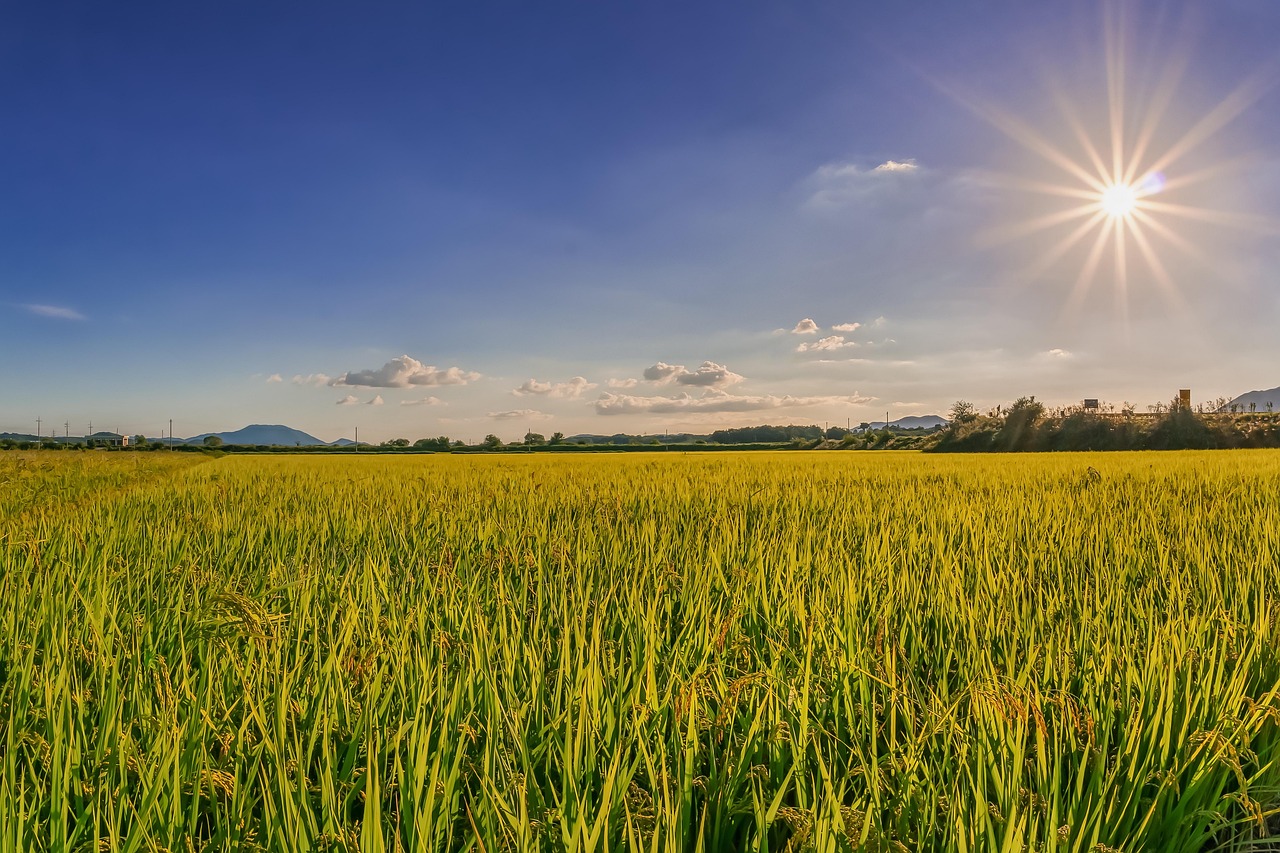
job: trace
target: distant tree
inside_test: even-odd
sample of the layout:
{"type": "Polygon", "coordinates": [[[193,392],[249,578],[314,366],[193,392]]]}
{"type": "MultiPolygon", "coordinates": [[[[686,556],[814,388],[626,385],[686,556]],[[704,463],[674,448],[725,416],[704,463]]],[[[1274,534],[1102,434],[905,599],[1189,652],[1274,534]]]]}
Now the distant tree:
{"type": "Polygon", "coordinates": [[[564,443],[565,440],[564,433],[557,431],[553,433],[549,442],[550,445],[560,445],[564,443]]]}
{"type": "Polygon", "coordinates": [[[952,406],[949,412],[949,420],[954,424],[962,424],[971,422],[977,418],[977,411],[974,405],[964,400],[957,400],[952,406]]]}
{"type": "Polygon", "coordinates": [[[483,446],[492,449],[497,449],[504,446],[502,440],[494,434],[487,434],[483,441],[483,446]]]}
{"type": "Polygon", "coordinates": [[[539,446],[547,444],[547,440],[545,436],[539,433],[528,431],[524,437],[524,444],[531,446],[539,446]]]}
{"type": "Polygon", "coordinates": [[[224,444],[223,439],[215,435],[208,435],[203,440],[203,444],[205,447],[214,448],[220,447],[224,444]]]}
{"type": "Polygon", "coordinates": [[[850,432],[845,428],[835,426],[827,429],[824,433],[824,438],[831,440],[841,440],[850,432]]]}
{"type": "Polygon", "coordinates": [[[410,446],[410,441],[405,438],[397,438],[383,442],[383,446],[395,448],[404,448],[410,446]]]}
{"type": "Polygon", "coordinates": [[[450,439],[446,436],[439,436],[435,438],[427,438],[419,439],[412,446],[418,449],[437,451],[447,451],[450,447],[450,439]]]}
{"type": "Polygon", "coordinates": [[[132,437],[131,442],[132,445],[137,447],[144,448],[148,446],[148,440],[145,435],[138,434],[132,437]]]}

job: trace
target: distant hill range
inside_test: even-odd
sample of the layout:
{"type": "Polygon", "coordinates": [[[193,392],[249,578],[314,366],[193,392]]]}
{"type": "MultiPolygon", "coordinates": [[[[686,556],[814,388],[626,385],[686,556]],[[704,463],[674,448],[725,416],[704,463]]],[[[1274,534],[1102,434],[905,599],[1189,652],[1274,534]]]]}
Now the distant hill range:
{"type": "MultiPolygon", "coordinates": [[[[937,415],[927,415],[925,416],[907,416],[888,422],[889,429],[931,429],[948,425],[947,420],[937,415]]],[[[885,428],[885,421],[869,422],[865,428],[872,430],[879,430],[885,428]]]]}
{"type": "Polygon", "coordinates": [[[1267,412],[1269,403],[1273,411],[1280,412],[1280,387],[1271,389],[1252,391],[1241,395],[1228,403],[1225,411],[1231,411],[1234,405],[1236,411],[1247,412],[1251,410],[1251,403],[1255,412],[1267,412]]]}
{"type": "MultiPolygon", "coordinates": [[[[189,444],[201,444],[208,437],[218,437],[224,444],[245,445],[290,446],[315,446],[329,444],[301,430],[282,425],[270,425],[254,424],[235,431],[202,434],[179,440],[189,444]]],[[[340,439],[335,445],[343,443],[346,439],[340,439]]]]}

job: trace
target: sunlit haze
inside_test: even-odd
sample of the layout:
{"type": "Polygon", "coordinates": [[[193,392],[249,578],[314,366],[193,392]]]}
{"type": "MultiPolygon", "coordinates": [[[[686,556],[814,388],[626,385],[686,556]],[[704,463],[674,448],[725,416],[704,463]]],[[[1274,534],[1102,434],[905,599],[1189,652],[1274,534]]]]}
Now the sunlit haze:
{"type": "Polygon", "coordinates": [[[1052,406],[1093,398],[1145,407],[1190,387],[1197,401],[1280,385],[1280,240],[1280,100],[1275,83],[1280,4],[1265,0],[1178,4],[1001,1],[985,4],[615,4],[488,8],[482,5],[28,4],[10,9],[0,35],[4,127],[0,157],[7,212],[0,238],[0,351],[7,363],[0,432],[85,434],[90,426],[152,436],[233,430],[251,423],[286,424],[323,438],[518,437],[530,429],[547,434],[700,432],[754,424],[847,424],[945,412],[960,397],[986,409],[1032,393],[1052,406]]]}

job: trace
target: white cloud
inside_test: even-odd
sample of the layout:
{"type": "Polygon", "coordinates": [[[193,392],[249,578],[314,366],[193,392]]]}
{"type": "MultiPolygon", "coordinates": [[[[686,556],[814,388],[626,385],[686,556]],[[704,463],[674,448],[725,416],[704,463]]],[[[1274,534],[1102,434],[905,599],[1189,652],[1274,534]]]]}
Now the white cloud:
{"type": "Polygon", "coordinates": [[[831,327],[832,331],[841,332],[852,332],[862,327],[862,324],[857,322],[837,324],[831,327]]]}
{"type": "Polygon", "coordinates": [[[86,319],[84,315],[73,309],[65,307],[40,304],[27,304],[22,306],[31,313],[48,318],[78,321],[82,321],[86,319]]]}
{"type": "Polygon", "coordinates": [[[532,409],[520,409],[514,410],[486,413],[489,418],[504,420],[516,420],[520,419],[531,420],[544,420],[552,417],[545,413],[532,409]]]}
{"type": "Polygon", "coordinates": [[[858,404],[869,402],[876,398],[854,394],[845,396],[737,395],[710,388],[697,398],[687,393],[672,397],[650,397],[605,393],[593,405],[599,415],[618,415],[652,413],[659,414],[690,412],[748,412],[817,405],[858,404]]]}
{"type": "Polygon", "coordinates": [[[326,374],[320,373],[305,375],[300,374],[294,375],[291,380],[294,385],[309,385],[317,387],[328,386],[332,378],[326,374]]]}
{"type": "Polygon", "coordinates": [[[358,404],[360,401],[355,395],[348,395],[337,401],[337,405],[341,406],[358,404]]]}
{"type": "Polygon", "coordinates": [[[1056,359],[1068,359],[1073,357],[1073,354],[1067,350],[1059,348],[1049,349],[1043,354],[1049,357],[1056,359]]]}
{"type": "Polygon", "coordinates": [[[797,323],[795,327],[791,330],[793,334],[817,334],[820,328],[816,322],[810,318],[804,318],[797,323]]]}
{"type": "Polygon", "coordinates": [[[918,408],[922,406],[922,403],[914,402],[906,402],[896,401],[892,403],[892,408],[918,408]]]}
{"type": "Polygon", "coordinates": [[[434,396],[429,396],[421,399],[405,400],[400,401],[400,406],[416,406],[420,405],[435,406],[445,405],[442,400],[434,396]]]}
{"type": "Polygon", "coordinates": [[[531,378],[512,391],[515,396],[543,395],[555,398],[574,399],[578,398],[586,391],[596,388],[596,383],[592,383],[580,376],[576,376],[564,382],[541,382],[531,378]]]}
{"type": "Polygon", "coordinates": [[[884,328],[888,323],[887,318],[883,316],[879,316],[874,320],[872,321],[871,326],[874,328],[884,328]]]}
{"type": "Polygon", "coordinates": [[[797,352],[824,351],[832,351],[849,348],[854,348],[859,346],[856,342],[846,341],[844,337],[839,335],[833,335],[814,341],[801,343],[796,349],[797,352]]]}
{"type": "Polygon", "coordinates": [[[283,382],[282,376],[278,373],[271,375],[265,380],[267,384],[274,384],[283,382]]]}
{"type": "Polygon", "coordinates": [[[626,378],[620,379],[612,378],[607,381],[607,387],[614,389],[629,389],[634,388],[639,384],[637,379],[631,378],[626,378]]]}
{"type": "Polygon", "coordinates": [[[889,160],[876,167],[871,171],[874,173],[913,172],[919,168],[914,159],[910,159],[905,161],[900,161],[889,160]]]}
{"type": "Polygon", "coordinates": [[[374,397],[367,402],[366,405],[375,406],[379,406],[384,405],[384,400],[380,394],[374,397]]]}
{"type": "Polygon", "coordinates": [[[431,365],[427,365],[407,355],[402,355],[391,360],[380,368],[373,370],[352,371],[330,381],[331,386],[357,386],[387,388],[404,388],[418,386],[464,385],[479,378],[481,374],[456,367],[441,369],[431,365]]]}

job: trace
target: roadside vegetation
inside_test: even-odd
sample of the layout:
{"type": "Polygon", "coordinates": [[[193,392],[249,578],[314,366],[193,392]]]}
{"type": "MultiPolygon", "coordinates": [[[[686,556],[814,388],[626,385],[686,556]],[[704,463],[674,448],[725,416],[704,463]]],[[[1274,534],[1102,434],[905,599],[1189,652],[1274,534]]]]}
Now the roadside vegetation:
{"type": "Polygon", "coordinates": [[[1280,803],[1280,457],[1267,450],[1231,453],[956,456],[815,453],[305,457],[36,453],[0,454],[0,478],[27,497],[0,502],[0,850],[390,851],[394,850],[1157,851],[1263,850],[1280,803]]]}

